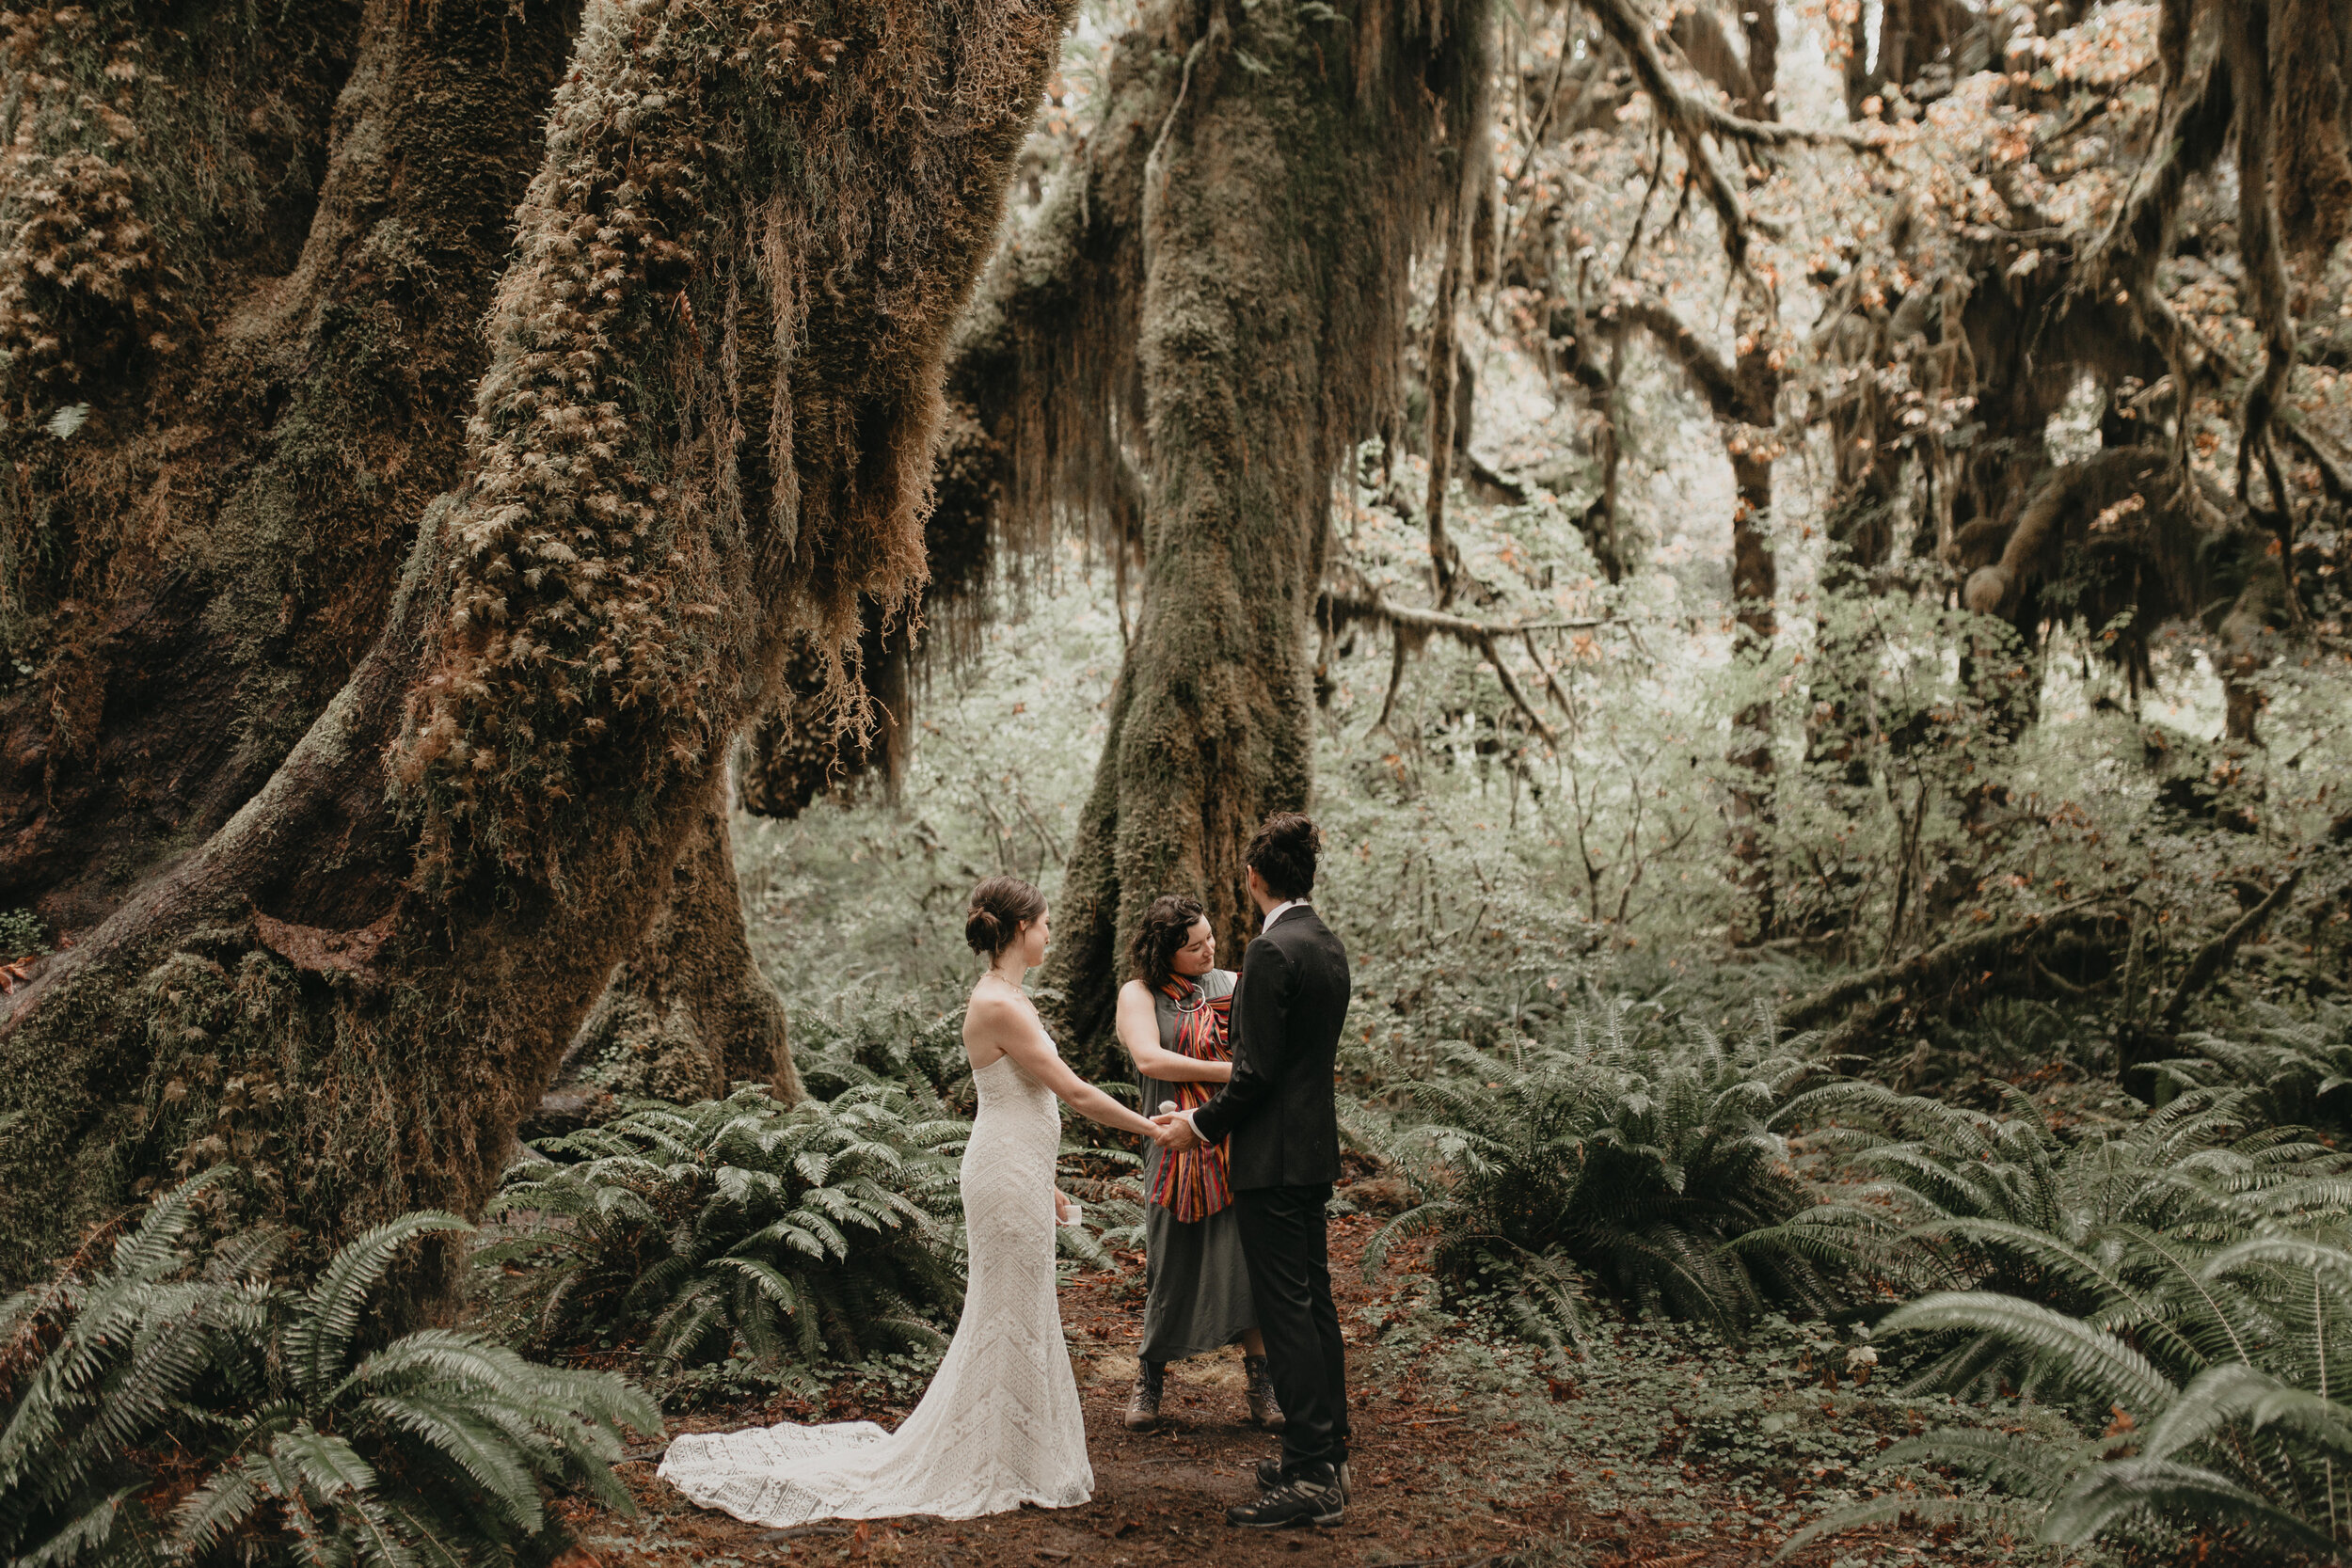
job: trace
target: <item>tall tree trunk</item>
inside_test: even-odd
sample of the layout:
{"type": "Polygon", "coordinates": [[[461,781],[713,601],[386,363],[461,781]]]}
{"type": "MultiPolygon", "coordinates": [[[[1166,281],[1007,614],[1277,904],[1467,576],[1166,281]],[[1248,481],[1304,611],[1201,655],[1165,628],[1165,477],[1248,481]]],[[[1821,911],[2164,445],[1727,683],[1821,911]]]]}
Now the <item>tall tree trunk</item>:
{"type": "Polygon", "coordinates": [[[620,963],[571,1049],[576,1061],[612,1058],[615,1086],[680,1101],[720,1098],[738,1081],[759,1079],[785,1103],[798,1102],[803,1093],[788,1047],[785,1006],[753,958],[744,924],[728,820],[733,801],[728,771],[722,768],[661,893],[662,910],[638,947],[620,963]]]}
{"type": "MultiPolygon", "coordinates": [[[[1777,565],[1767,531],[1772,514],[1773,414],[1783,375],[1772,362],[1779,324],[1764,311],[1744,319],[1733,376],[1742,420],[1728,442],[1736,489],[1732,525],[1732,591],[1738,626],[1734,653],[1740,663],[1762,668],[1776,636],[1777,565]]],[[[1739,864],[1744,904],[1734,928],[1734,940],[1762,940],[1775,926],[1774,877],[1768,838],[1772,818],[1774,764],[1772,751],[1774,705],[1769,691],[1741,708],[1733,718],[1733,744],[1727,759],[1735,772],[1728,785],[1732,855],[1739,864]]]]}
{"type": "MultiPolygon", "coordinates": [[[[1782,329],[1773,302],[1751,283],[1748,309],[1741,313],[1732,372],[1735,408],[1740,421],[1728,444],[1736,488],[1733,531],[1732,588],[1740,631],[1736,648],[1741,658],[1762,664],[1776,637],[1777,566],[1767,530],[1773,514],[1773,465],[1780,451],[1776,432],[1785,357],[1795,347],[1782,329]]],[[[1741,775],[1731,783],[1732,847],[1745,893],[1745,911],[1733,934],[1761,941],[1777,924],[1774,874],[1766,839],[1772,818],[1773,705],[1769,692],[1734,717],[1735,740],[1729,762],[1741,775]]],[[[1762,4],[1743,18],[1758,119],[1777,119],[1778,26],[1776,8],[1762,4]]]]}
{"type": "Polygon", "coordinates": [[[1126,939],[1151,898],[1174,891],[1202,896],[1230,957],[1252,926],[1243,894],[1242,850],[1265,814],[1307,805],[1311,778],[1309,624],[1321,573],[1330,486],[1345,454],[1391,410],[1410,253],[1454,198],[1486,73],[1484,7],[1392,8],[1362,3],[1332,21],[1283,7],[1165,6],[1152,43],[1180,64],[1174,81],[1131,78],[1165,95],[1141,173],[1136,353],[1143,417],[1143,578],[1137,625],[1109,707],[1109,733],[1067,871],[1047,980],[1065,991],[1064,1028],[1075,1041],[1098,1041],[1107,1027],[1126,939]]]}
{"type": "MultiPolygon", "coordinates": [[[[888,601],[917,582],[941,361],[951,325],[994,233],[1013,157],[1053,61],[1069,6],[990,0],[843,9],[828,36],[766,4],[707,8],[596,0],[548,120],[545,158],[517,216],[517,257],[498,291],[460,487],[428,507],[383,636],[264,787],[205,846],[150,884],[23,994],[0,1037],[0,1272],[17,1278],[141,1184],[230,1157],[246,1169],[241,1204],[296,1223],[313,1252],[388,1213],[427,1204],[471,1211],[492,1191],[514,1133],[612,970],[643,938],[710,801],[726,746],[762,706],[797,629],[835,649],[854,638],[862,595],[888,601]]],[[[410,1305],[428,1308],[449,1283],[427,1266],[410,1305]]]]}
{"type": "Polygon", "coordinates": [[[450,0],[305,4],[104,6],[25,14],[7,58],[19,147],[0,168],[0,218],[19,226],[0,262],[0,342],[12,348],[0,444],[16,478],[0,495],[0,632],[13,674],[0,692],[0,906],[29,906],[62,932],[94,926],[159,863],[199,845],[262,784],[381,630],[416,515],[456,478],[464,452],[464,397],[488,358],[481,330],[579,3],[450,0]]]}
{"type": "Polygon", "coordinates": [[[1445,254],[1433,300],[1425,369],[1428,396],[1428,474],[1424,508],[1433,594],[1439,610],[1449,609],[1455,593],[1459,562],[1445,525],[1457,434],[1458,315],[1466,288],[1465,262],[1469,249],[1470,205],[1462,198],[1471,193],[1468,177],[1450,202],[1444,229],[1445,254]]]}

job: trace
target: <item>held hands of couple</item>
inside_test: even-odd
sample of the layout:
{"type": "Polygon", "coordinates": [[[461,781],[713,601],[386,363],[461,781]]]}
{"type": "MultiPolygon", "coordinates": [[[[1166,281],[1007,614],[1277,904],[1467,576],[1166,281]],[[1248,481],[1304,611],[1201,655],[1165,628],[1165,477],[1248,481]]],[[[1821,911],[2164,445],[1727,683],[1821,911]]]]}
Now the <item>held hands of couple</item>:
{"type": "Polygon", "coordinates": [[[1173,1153],[1182,1153],[1200,1146],[1202,1141],[1189,1121],[1169,1110],[1151,1119],[1155,1130],[1153,1139],[1162,1148],[1173,1153]]]}

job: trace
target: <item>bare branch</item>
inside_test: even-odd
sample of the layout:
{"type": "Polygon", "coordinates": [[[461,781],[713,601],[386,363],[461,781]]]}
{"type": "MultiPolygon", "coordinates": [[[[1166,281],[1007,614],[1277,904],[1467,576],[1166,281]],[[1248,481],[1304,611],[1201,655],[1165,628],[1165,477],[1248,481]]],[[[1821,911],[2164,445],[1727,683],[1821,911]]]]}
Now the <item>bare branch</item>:
{"type": "Polygon", "coordinates": [[[1486,623],[1443,611],[1393,605],[1376,596],[1347,594],[1327,590],[1319,597],[1314,617],[1338,626],[1368,621],[1415,632],[1446,636],[1468,646],[1483,647],[1496,638],[1541,630],[1589,629],[1613,624],[1605,618],[1551,619],[1513,624],[1486,623]]]}
{"type": "Polygon", "coordinates": [[[1687,371],[1719,420],[1737,420],[1743,417],[1733,368],[1718,357],[1697,335],[1664,302],[1645,296],[1617,304],[1615,308],[1621,317],[1649,332],[1672,358],[1687,371]]]}
{"type": "Polygon", "coordinates": [[[1858,151],[1883,152],[1882,144],[1862,133],[1828,128],[1811,128],[1742,118],[1683,89],[1674,79],[1655,39],[1655,23],[1631,0],[1585,0],[1586,7],[1625,53],[1644,86],[1671,116],[1685,116],[1702,131],[1724,139],[1764,146],[1843,146],[1858,151]]]}
{"type": "Polygon", "coordinates": [[[2177,1030],[2189,1006],[2217,979],[2238,947],[2261,927],[2296,887],[2310,864],[2309,861],[2293,868],[2265,898],[2246,912],[2224,932],[2205,944],[2195,956],[2161,1015],[2160,1027],[2168,1035],[2177,1030]]]}

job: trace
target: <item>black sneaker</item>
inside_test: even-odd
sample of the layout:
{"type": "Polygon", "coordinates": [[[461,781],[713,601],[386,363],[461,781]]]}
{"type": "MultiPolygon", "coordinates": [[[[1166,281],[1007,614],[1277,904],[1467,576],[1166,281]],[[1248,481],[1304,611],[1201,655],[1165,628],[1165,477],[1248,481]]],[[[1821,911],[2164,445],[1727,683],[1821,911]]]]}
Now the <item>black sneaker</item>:
{"type": "MultiPolygon", "coordinates": [[[[1255,1467],[1255,1478],[1263,1493],[1282,1483],[1282,1471],[1279,1458],[1260,1460],[1255,1467]]],[[[1342,1461],[1337,1467],[1337,1476],[1343,1499],[1352,1498],[1352,1473],[1348,1462],[1342,1461]]]]}
{"type": "Polygon", "coordinates": [[[1304,1524],[1328,1528],[1343,1522],[1345,1499],[1337,1472],[1329,1465],[1316,1465],[1304,1473],[1283,1481],[1263,1493],[1255,1503],[1228,1508],[1226,1516],[1230,1526],[1274,1528],[1304,1524]]]}

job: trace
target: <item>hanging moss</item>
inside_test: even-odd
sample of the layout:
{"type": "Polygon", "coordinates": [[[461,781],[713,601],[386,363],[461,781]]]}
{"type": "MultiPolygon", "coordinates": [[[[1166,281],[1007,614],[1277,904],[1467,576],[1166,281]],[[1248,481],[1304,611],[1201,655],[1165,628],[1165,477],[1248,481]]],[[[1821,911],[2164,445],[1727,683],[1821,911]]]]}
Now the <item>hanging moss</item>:
{"type": "Polygon", "coordinates": [[[1101,527],[1133,515],[1143,563],[1136,624],[1110,706],[1110,733],[1063,884],[1048,980],[1067,993],[1066,1034],[1091,1042],[1105,1033],[1128,929],[1152,896],[1175,891],[1202,895],[1231,953],[1254,923],[1243,903],[1241,852],[1263,815],[1311,803],[1312,713],[1306,639],[1320,578],[1333,479],[1358,441],[1394,422],[1410,260],[1454,201],[1486,79],[1484,6],[1363,3],[1351,8],[1154,8],[1120,49],[1104,119],[1073,188],[1060,195],[1041,251],[1006,261],[1005,306],[975,325],[1019,372],[1019,392],[991,432],[1012,455],[1009,508],[1083,503],[1101,527]]]}
{"type": "MultiPolygon", "coordinates": [[[[326,1244],[385,1214],[425,1205],[474,1211],[492,1192],[514,1135],[615,965],[641,944],[712,800],[723,746],[762,708],[796,633],[837,651],[854,633],[860,597],[894,603],[915,587],[945,343],[994,232],[1012,160],[1055,56],[1067,6],[991,0],[806,10],[710,0],[604,0],[587,13],[488,327],[494,356],[467,434],[470,479],[427,510],[377,643],[281,766],[227,826],[37,980],[0,1034],[0,1274],[15,1278],[218,1126],[217,1113],[151,1091],[163,1071],[145,978],[194,954],[234,974],[255,962],[284,981],[252,1047],[304,1051],[302,1108],[271,1121],[285,1151],[279,1209],[326,1244]]],[[[427,1308],[448,1280],[426,1274],[409,1306],[427,1308]]]]}
{"type": "Polygon", "coordinates": [[[1,64],[14,118],[0,153],[0,338],[27,345],[8,363],[0,443],[16,477],[0,508],[0,888],[68,932],[95,926],[151,868],[201,844],[266,780],[381,630],[416,512],[458,476],[462,427],[452,412],[485,363],[481,325],[578,0],[450,0],[426,9],[274,0],[269,5],[120,4],[16,11],[1,64]]]}

